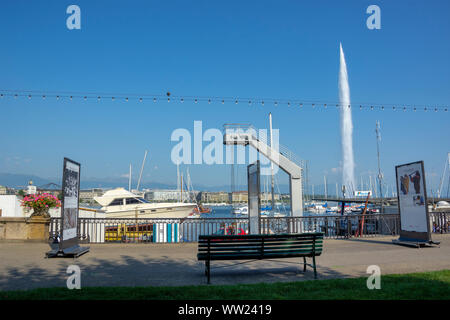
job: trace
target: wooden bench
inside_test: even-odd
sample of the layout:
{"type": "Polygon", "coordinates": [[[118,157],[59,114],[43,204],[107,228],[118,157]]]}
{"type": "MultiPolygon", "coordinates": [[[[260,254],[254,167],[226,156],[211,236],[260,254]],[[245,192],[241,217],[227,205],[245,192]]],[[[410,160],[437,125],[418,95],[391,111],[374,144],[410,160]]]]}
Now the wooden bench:
{"type": "Polygon", "coordinates": [[[197,257],[198,261],[205,261],[205,274],[210,284],[210,265],[212,260],[254,260],[303,257],[304,273],[307,265],[313,268],[314,272],[314,277],[317,278],[315,258],[322,253],[323,243],[323,233],[303,233],[301,234],[261,235],[228,235],[223,236],[215,235],[200,235],[198,243],[198,252],[197,257]],[[312,258],[312,265],[305,262],[307,257],[312,258]]]}

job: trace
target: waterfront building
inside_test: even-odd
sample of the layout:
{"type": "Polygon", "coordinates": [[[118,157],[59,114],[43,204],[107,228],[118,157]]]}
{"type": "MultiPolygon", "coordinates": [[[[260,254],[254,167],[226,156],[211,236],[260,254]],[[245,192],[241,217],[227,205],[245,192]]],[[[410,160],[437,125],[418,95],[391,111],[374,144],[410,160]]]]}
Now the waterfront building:
{"type": "MultiPolygon", "coordinates": [[[[158,189],[160,190],[154,189],[156,190],[146,190],[144,194],[144,199],[148,201],[161,202],[161,201],[166,202],[175,202],[180,201],[180,194],[181,194],[180,190],[162,189],[158,189]]],[[[183,200],[187,200],[187,196],[185,193],[183,196],[183,200]]]]}
{"type": "Polygon", "coordinates": [[[196,199],[203,203],[229,203],[230,201],[230,195],[232,195],[228,192],[213,192],[201,191],[203,192],[199,192],[196,199]]]}
{"type": "Polygon", "coordinates": [[[88,189],[80,190],[80,200],[83,201],[93,201],[94,199],[94,197],[99,197],[103,195],[104,193],[103,189],[98,188],[94,188],[92,189],[88,189]]]}
{"type": "Polygon", "coordinates": [[[4,186],[0,186],[0,195],[13,195],[15,194],[15,190],[12,188],[11,188],[4,186]]]}
{"type": "Polygon", "coordinates": [[[33,185],[33,181],[31,180],[30,179],[27,189],[27,194],[29,195],[36,194],[37,192],[37,187],[33,185]]]}
{"type": "Polygon", "coordinates": [[[232,194],[232,202],[235,203],[247,203],[248,201],[248,191],[234,191],[232,194]]]}

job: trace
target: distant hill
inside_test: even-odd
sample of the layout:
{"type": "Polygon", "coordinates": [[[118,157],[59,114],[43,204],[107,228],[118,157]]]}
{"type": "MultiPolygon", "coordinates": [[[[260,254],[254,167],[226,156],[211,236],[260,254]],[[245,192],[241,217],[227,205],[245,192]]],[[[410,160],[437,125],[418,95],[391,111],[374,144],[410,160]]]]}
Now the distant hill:
{"type": "MultiPolygon", "coordinates": [[[[59,185],[61,184],[60,179],[52,178],[43,178],[38,176],[25,174],[20,174],[0,173],[0,185],[15,188],[22,188],[27,186],[29,181],[32,180],[34,185],[38,186],[43,186],[50,183],[55,183],[59,185]]],[[[128,188],[128,180],[123,178],[109,179],[92,178],[90,179],[82,179],[81,184],[81,189],[96,188],[108,188],[121,187],[128,188]]],[[[157,183],[145,183],[141,184],[141,188],[147,188],[170,189],[176,188],[177,187],[169,184],[157,183]]],[[[131,186],[136,187],[135,183],[131,186]]]]}
{"type": "MultiPolygon", "coordinates": [[[[29,180],[32,180],[34,185],[41,186],[51,183],[61,184],[61,180],[54,178],[43,178],[34,175],[20,174],[0,173],[0,185],[15,188],[25,188],[28,184],[29,180]]],[[[120,187],[128,188],[128,179],[124,178],[90,178],[88,179],[82,179],[81,184],[81,189],[98,188],[106,188],[104,189],[120,187]]],[[[156,182],[142,182],[140,188],[142,189],[146,188],[151,189],[176,189],[176,184],[168,184],[156,182]]],[[[212,186],[208,186],[197,184],[194,185],[194,189],[200,191],[205,191],[216,192],[221,191],[230,192],[230,185],[212,186]]],[[[289,191],[288,185],[280,185],[279,187],[281,192],[285,193],[289,191]]],[[[235,190],[247,190],[247,185],[235,186],[235,190]]],[[[136,188],[136,182],[133,182],[132,188],[136,188]]]]}
{"type": "Polygon", "coordinates": [[[50,181],[49,179],[45,179],[34,175],[20,174],[0,173],[0,185],[16,188],[26,187],[27,186],[29,181],[32,180],[34,185],[39,186],[47,184],[54,181],[50,181]]]}

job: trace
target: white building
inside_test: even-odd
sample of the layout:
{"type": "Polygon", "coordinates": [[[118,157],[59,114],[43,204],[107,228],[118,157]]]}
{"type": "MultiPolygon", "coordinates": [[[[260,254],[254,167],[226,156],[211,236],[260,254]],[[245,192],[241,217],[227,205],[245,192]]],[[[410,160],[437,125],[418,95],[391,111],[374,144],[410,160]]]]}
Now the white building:
{"type": "Polygon", "coordinates": [[[21,206],[21,203],[19,199],[16,195],[0,195],[0,216],[3,217],[25,217],[23,209],[21,206]]]}

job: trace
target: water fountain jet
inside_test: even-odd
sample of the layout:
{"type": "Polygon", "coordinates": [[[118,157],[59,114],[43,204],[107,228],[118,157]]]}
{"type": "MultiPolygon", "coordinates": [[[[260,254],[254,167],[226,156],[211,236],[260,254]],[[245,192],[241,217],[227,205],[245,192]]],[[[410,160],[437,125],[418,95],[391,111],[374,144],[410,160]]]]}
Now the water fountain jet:
{"type": "Polygon", "coordinates": [[[340,44],[340,59],[339,82],[340,115],[341,133],[342,161],[342,183],[345,187],[347,195],[354,190],[355,183],[354,176],[354,163],[352,139],[353,129],[350,96],[350,90],[348,80],[347,68],[344,54],[342,44],[340,44]]]}

